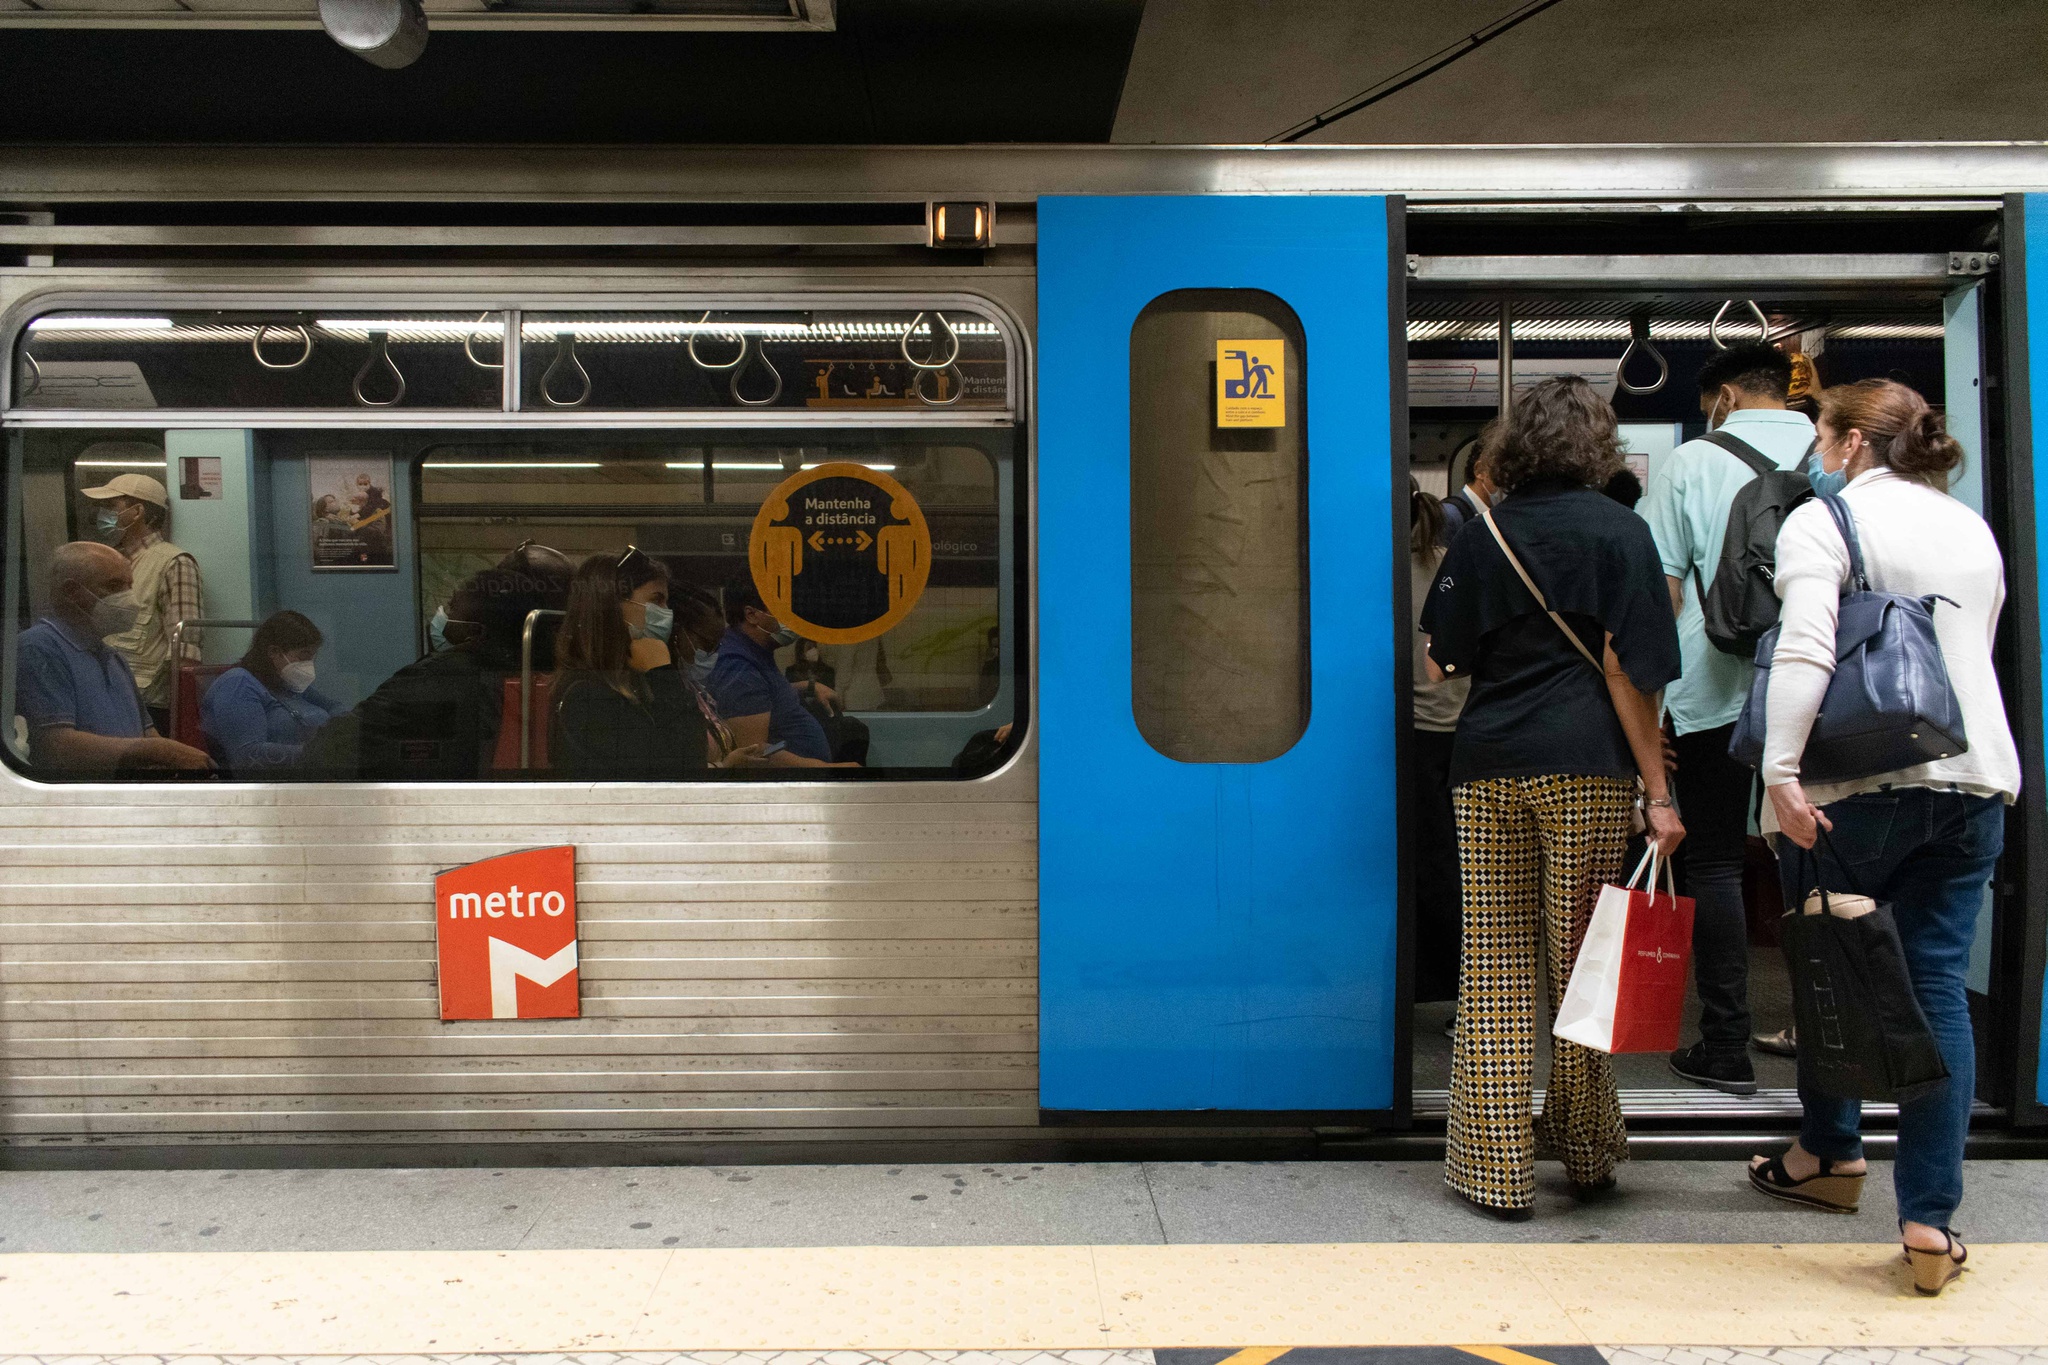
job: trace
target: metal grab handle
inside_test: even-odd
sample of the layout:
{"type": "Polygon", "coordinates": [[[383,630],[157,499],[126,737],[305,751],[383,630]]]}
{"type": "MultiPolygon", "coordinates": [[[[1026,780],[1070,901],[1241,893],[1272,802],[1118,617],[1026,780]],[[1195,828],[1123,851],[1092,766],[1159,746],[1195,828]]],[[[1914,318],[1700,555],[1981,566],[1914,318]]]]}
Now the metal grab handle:
{"type": "Polygon", "coordinates": [[[563,618],[567,614],[560,610],[536,608],[528,612],[523,625],[521,647],[520,698],[520,767],[523,772],[531,769],[531,704],[533,673],[532,659],[535,630],[538,621],[544,617],[563,618]]]}
{"type": "MultiPolygon", "coordinates": [[[[931,316],[950,342],[950,350],[942,360],[920,361],[910,354],[910,339],[927,315],[922,311],[916,314],[902,336],[899,349],[905,361],[918,371],[942,371],[952,366],[959,356],[961,345],[959,334],[940,312],[931,312],[931,316]]],[[[935,339],[932,350],[937,351],[939,344],[935,339]]]]}
{"type": "Polygon", "coordinates": [[[960,402],[965,396],[964,375],[956,364],[938,371],[918,366],[910,386],[912,394],[927,406],[951,406],[960,402]],[[946,374],[951,376],[951,396],[946,398],[928,397],[924,390],[924,382],[928,375],[946,374]]]}
{"type": "Polygon", "coordinates": [[[38,391],[43,380],[42,367],[33,354],[25,349],[20,353],[27,371],[27,382],[19,396],[25,398],[38,391]]]}
{"type": "MultiPolygon", "coordinates": [[[[763,367],[767,369],[773,380],[773,388],[766,398],[750,399],[741,392],[740,382],[747,370],[733,367],[728,387],[733,399],[743,406],[756,407],[772,405],[778,400],[783,391],[784,383],[782,374],[773,364],[766,352],[765,347],[757,342],[752,349],[752,353],[763,367]]],[[[746,356],[743,350],[742,360],[746,356]]]]}
{"type": "Polygon", "coordinates": [[[720,363],[704,362],[696,349],[702,329],[709,320],[711,310],[706,310],[686,338],[686,348],[691,360],[701,371],[718,372],[737,369],[745,361],[749,348],[749,338],[743,333],[724,334],[729,338],[738,340],[740,349],[731,361],[720,363]]]}
{"type": "Polygon", "coordinates": [[[181,689],[183,636],[187,628],[231,628],[258,629],[265,623],[257,620],[190,618],[182,618],[173,623],[168,638],[168,663],[170,670],[168,708],[172,726],[176,726],[179,709],[181,689]]]}
{"type": "Polygon", "coordinates": [[[1615,374],[1617,387],[1623,392],[1639,395],[1653,394],[1662,390],[1668,381],[1670,371],[1668,362],[1651,340],[1649,315],[1645,312],[1631,317],[1631,340],[1616,366],[1615,374]],[[1626,367],[1639,348],[1643,349],[1659,365],[1659,375],[1653,384],[1640,386],[1629,382],[1625,374],[1626,367]]]}
{"type": "Polygon", "coordinates": [[[473,347],[478,336],[484,334],[482,325],[492,314],[486,309],[472,325],[472,330],[465,335],[463,346],[466,358],[478,368],[488,370],[501,370],[505,368],[504,349],[506,342],[506,329],[502,318],[497,327],[501,356],[498,362],[488,362],[480,360],[475,353],[473,347]]]}
{"type": "Polygon", "coordinates": [[[373,332],[369,334],[373,350],[353,379],[352,394],[361,405],[375,407],[392,407],[400,403],[406,394],[407,384],[403,374],[389,353],[388,334],[384,332],[373,332]],[[372,399],[364,393],[364,381],[380,359],[396,381],[397,389],[391,398],[383,400],[372,399]]]}
{"type": "MultiPolygon", "coordinates": [[[[1709,340],[1717,350],[1729,350],[1729,345],[1720,338],[1720,327],[1726,314],[1737,302],[1731,299],[1723,302],[1710,323],[1709,340]]],[[[1767,318],[1754,299],[1744,301],[1759,328],[1758,343],[1767,343],[1770,336],[1770,326],[1767,318]]]]}
{"type": "Polygon", "coordinates": [[[259,365],[269,370],[284,371],[296,370],[309,362],[314,350],[314,342],[308,328],[301,324],[295,324],[288,327],[278,324],[265,324],[260,326],[252,341],[252,355],[259,365]],[[274,329],[287,336],[295,332],[302,343],[302,353],[297,359],[287,362],[273,362],[267,359],[261,349],[267,335],[274,329]]]}
{"type": "Polygon", "coordinates": [[[546,404],[555,408],[572,408],[584,404],[592,396],[593,380],[575,354],[574,333],[564,332],[557,335],[557,354],[542,376],[540,386],[540,395],[546,404]],[[565,362],[572,368],[581,381],[580,392],[572,399],[556,398],[551,389],[552,381],[565,362]]]}

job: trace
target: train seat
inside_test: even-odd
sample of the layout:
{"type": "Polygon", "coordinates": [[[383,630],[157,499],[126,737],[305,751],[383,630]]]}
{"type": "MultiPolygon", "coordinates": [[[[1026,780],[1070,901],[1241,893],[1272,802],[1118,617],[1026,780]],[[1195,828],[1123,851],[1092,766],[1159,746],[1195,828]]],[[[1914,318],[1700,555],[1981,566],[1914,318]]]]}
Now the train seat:
{"type": "Polygon", "coordinates": [[[203,749],[208,747],[201,728],[201,704],[205,693],[220,676],[236,664],[196,664],[180,664],[177,707],[171,718],[171,738],[179,742],[203,749]]]}
{"type": "MultiPolygon", "coordinates": [[[[519,732],[520,702],[520,680],[516,675],[505,679],[502,686],[502,707],[492,767],[494,773],[514,773],[520,771],[519,732]]],[[[535,674],[532,679],[532,696],[528,726],[531,737],[531,769],[544,770],[548,765],[548,721],[553,675],[535,674]]]]}

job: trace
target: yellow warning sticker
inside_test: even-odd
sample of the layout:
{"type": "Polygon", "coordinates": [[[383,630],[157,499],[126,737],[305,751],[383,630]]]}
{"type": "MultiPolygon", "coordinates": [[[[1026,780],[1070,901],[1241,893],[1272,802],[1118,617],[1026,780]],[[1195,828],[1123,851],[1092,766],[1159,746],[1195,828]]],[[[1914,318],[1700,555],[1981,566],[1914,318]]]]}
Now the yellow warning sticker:
{"type": "Polygon", "coordinates": [[[1219,340],[1216,344],[1216,425],[1220,428],[1273,428],[1285,426],[1285,342],[1277,338],[1242,340],[1219,340]]]}

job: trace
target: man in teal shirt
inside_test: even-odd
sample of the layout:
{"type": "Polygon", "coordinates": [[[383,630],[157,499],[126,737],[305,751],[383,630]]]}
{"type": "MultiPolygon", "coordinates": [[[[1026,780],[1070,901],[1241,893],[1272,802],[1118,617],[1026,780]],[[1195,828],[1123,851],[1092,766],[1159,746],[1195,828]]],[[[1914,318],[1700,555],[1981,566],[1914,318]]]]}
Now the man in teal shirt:
{"type": "MultiPolygon", "coordinates": [[[[1747,659],[1719,651],[1706,637],[1700,591],[1716,577],[1731,503],[1756,473],[1742,459],[1712,442],[1694,439],[1654,462],[1646,495],[1638,510],[1651,528],[1667,579],[1679,632],[1682,674],[1663,694],[1678,757],[1676,792],[1689,836],[1679,856],[1686,893],[1695,899],[1694,968],[1701,1002],[1701,1042],[1671,1055],[1672,1069],[1684,1078],[1734,1094],[1753,1094],[1757,1086],[1748,1053],[1750,1017],[1747,994],[1748,940],[1741,882],[1755,773],[1727,756],[1729,740],[1751,684],[1753,666],[1747,659]]],[[[1807,416],[1786,409],[1793,363],[1774,346],[1757,343],[1720,350],[1699,375],[1700,403],[1710,429],[1735,437],[1783,469],[1798,469],[1813,445],[1815,430],[1807,416]]]]}

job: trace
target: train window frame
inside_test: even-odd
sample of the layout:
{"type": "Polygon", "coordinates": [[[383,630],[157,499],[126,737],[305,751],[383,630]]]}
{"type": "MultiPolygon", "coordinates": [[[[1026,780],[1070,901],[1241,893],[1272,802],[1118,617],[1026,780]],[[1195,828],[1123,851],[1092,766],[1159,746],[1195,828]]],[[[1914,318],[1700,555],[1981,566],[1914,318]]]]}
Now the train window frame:
{"type": "MultiPolygon", "coordinates": [[[[1032,603],[1028,520],[1031,440],[1025,413],[1029,353],[1023,328],[1004,302],[983,294],[953,290],[762,290],[742,294],[671,291],[530,296],[510,307],[502,294],[285,293],[243,290],[113,292],[60,287],[26,294],[0,313],[0,337],[8,362],[0,368],[0,433],[7,436],[0,552],[7,555],[5,689],[11,721],[18,619],[28,585],[21,563],[28,546],[16,489],[22,470],[22,435],[35,430],[91,430],[115,438],[128,431],[387,432],[401,428],[458,439],[509,436],[571,438],[577,432],[674,430],[702,439],[722,430],[753,441],[787,429],[812,442],[827,429],[885,440],[891,432],[921,440],[954,429],[991,462],[1000,542],[996,589],[1001,631],[998,647],[1008,708],[1003,740],[972,766],[709,771],[687,779],[611,779],[606,785],[684,787],[731,782],[975,781],[992,779],[1009,769],[1023,750],[1030,723],[1032,603]],[[676,313],[681,312],[958,310],[994,324],[1005,374],[1001,406],[904,408],[875,412],[794,408],[577,409],[541,412],[521,405],[520,346],[507,347],[498,408],[172,408],[116,409],[22,407],[15,392],[20,354],[35,319],[75,309],[113,317],[149,310],[335,310],[353,314],[499,313],[507,336],[522,336],[521,317],[528,312],[676,313]]],[[[0,747],[0,763],[14,776],[37,785],[181,786],[175,774],[69,774],[39,771],[15,750],[11,733],[0,747]]],[[[236,777],[226,783],[235,786],[413,787],[433,780],[349,776],[287,780],[236,777]]],[[[529,777],[494,774],[461,782],[467,789],[571,782],[548,773],[529,777]]],[[[407,519],[414,559],[421,502],[415,495],[407,519]]],[[[416,495],[422,460],[414,457],[402,474],[416,495]]],[[[999,703],[992,701],[976,712],[932,712],[951,719],[980,714],[999,703]]],[[[924,712],[880,712],[908,720],[924,712]]]]}

